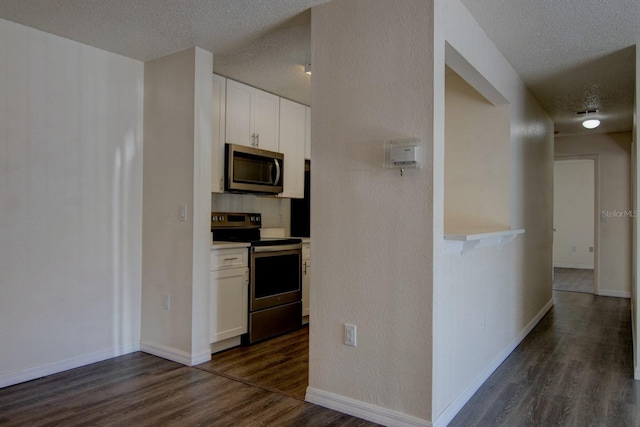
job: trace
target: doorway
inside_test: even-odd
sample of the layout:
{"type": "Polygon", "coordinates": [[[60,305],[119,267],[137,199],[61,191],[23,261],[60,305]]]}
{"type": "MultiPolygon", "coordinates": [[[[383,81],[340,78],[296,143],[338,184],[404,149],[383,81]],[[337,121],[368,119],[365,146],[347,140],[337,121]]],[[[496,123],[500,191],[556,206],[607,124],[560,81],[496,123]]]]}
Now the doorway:
{"type": "Polygon", "coordinates": [[[597,156],[567,156],[565,157],[556,157],[554,164],[554,190],[553,277],[553,289],[559,291],[580,292],[598,294],[597,244],[598,238],[598,203],[597,156]]]}

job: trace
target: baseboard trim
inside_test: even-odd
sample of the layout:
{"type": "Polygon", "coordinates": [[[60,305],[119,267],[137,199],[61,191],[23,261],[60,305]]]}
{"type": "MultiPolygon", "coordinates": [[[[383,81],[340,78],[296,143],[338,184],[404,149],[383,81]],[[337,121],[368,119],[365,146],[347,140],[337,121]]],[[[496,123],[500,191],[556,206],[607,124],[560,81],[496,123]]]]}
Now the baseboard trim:
{"type": "Polygon", "coordinates": [[[147,343],[141,342],[140,346],[140,350],[146,353],[189,366],[191,366],[206,362],[211,359],[211,354],[209,350],[206,350],[196,354],[189,353],[170,347],[158,344],[147,343]]]}
{"type": "Polygon", "coordinates": [[[631,297],[631,293],[626,291],[608,290],[604,289],[599,289],[597,293],[598,296],[616,297],[630,299],[631,297]]]}
{"type": "Polygon", "coordinates": [[[444,427],[449,424],[462,408],[484,383],[489,377],[506,359],[532,330],[554,305],[553,299],[550,299],[544,306],[528,324],[524,327],[520,333],[471,383],[459,394],[457,398],[448,405],[445,409],[433,422],[433,427],[444,427]]]}
{"type": "Polygon", "coordinates": [[[139,351],[140,347],[139,343],[132,343],[118,347],[104,350],[74,357],[12,372],[0,374],[0,388],[2,388],[54,374],[109,359],[115,357],[134,352],[139,351]]]}
{"type": "Polygon", "coordinates": [[[385,408],[343,396],[310,387],[307,387],[305,400],[308,402],[373,422],[390,427],[430,427],[433,425],[429,421],[385,408]]]}

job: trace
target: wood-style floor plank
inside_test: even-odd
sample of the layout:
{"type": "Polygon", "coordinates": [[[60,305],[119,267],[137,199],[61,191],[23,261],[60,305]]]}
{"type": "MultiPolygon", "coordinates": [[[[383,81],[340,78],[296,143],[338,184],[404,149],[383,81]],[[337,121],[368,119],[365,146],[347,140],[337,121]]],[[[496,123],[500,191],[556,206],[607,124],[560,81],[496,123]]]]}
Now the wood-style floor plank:
{"type": "MultiPolygon", "coordinates": [[[[212,361],[193,368],[138,352],[10,387],[0,389],[0,426],[124,426],[304,426],[369,427],[375,424],[302,401],[307,383],[308,349],[308,329],[304,329],[249,347],[242,347],[215,355],[212,361]]],[[[455,417],[449,426],[640,426],[640,385],[633,378],[633,360],[629,301],[625,299],[600,297],[584,293],[554,292],[555,306],[485,383],[455,417]]]]}
{"type": "Polygon", "coordinates": [[[555,267],[554,272],[553,289],[557,291],[563,291],[589,293],[594,293],[594,269],[580,269],[555,267]]]}
{"type": "Polygon", "coordinates": [[[584,293],[554,292],[555,306],[474,395],[451,422],[449,426],[545,426],[550,425],[573,426],[640,426],[640,385],[633,378],[633,358],[631,340],[630,307],[628,299],[600,297],[584,293]]]}
{"type": "Polygon", "coordinates": [[[308,325],[298,330],[248,347],[238,347],[212,355],[212,360],[196,366],[197,368],[265,389],[278,392],[300,400],[304,400],[308,381],[308,325]]]}
{"type": "Polygon", "coordinates": [[[373,427],[378,425],[363,420],[224,377],[199,369],[188,367],[143,353],[138,352],[13,386],[0,389],[0,425],[13,426],[186,426],[206,425],[211,426],[352,426],[373,427]]]}

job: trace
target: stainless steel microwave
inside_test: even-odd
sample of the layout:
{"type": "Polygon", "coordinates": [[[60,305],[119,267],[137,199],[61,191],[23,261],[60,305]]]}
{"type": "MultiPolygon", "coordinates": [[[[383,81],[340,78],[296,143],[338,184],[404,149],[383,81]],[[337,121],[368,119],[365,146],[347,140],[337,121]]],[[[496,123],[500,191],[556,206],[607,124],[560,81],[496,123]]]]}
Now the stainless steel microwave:
{"type": "Polygon", "coordinates": [[[284,154],[267,150],[227,143],[225,147],[225,191],[241,193],[277,194],[283,192],[284,154]]]}

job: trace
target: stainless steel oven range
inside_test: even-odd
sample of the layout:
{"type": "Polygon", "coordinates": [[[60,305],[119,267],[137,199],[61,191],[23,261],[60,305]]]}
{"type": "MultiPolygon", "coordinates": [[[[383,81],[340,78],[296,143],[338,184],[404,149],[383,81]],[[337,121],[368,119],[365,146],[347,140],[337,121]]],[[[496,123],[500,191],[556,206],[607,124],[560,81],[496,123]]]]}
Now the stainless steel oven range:
{"type": "Polygon", "coordinates": [[[248,332],[242,338],[243,344],[252,344],[301,327],[302,318],[301,263],[301,238],[260,238],[261,215],[254,213],[231,213],[211,212],[211,229],[214,243],[229,242],[249,242],[249,254],[250,283],[248,307],[249,307],[248,332]]]}

